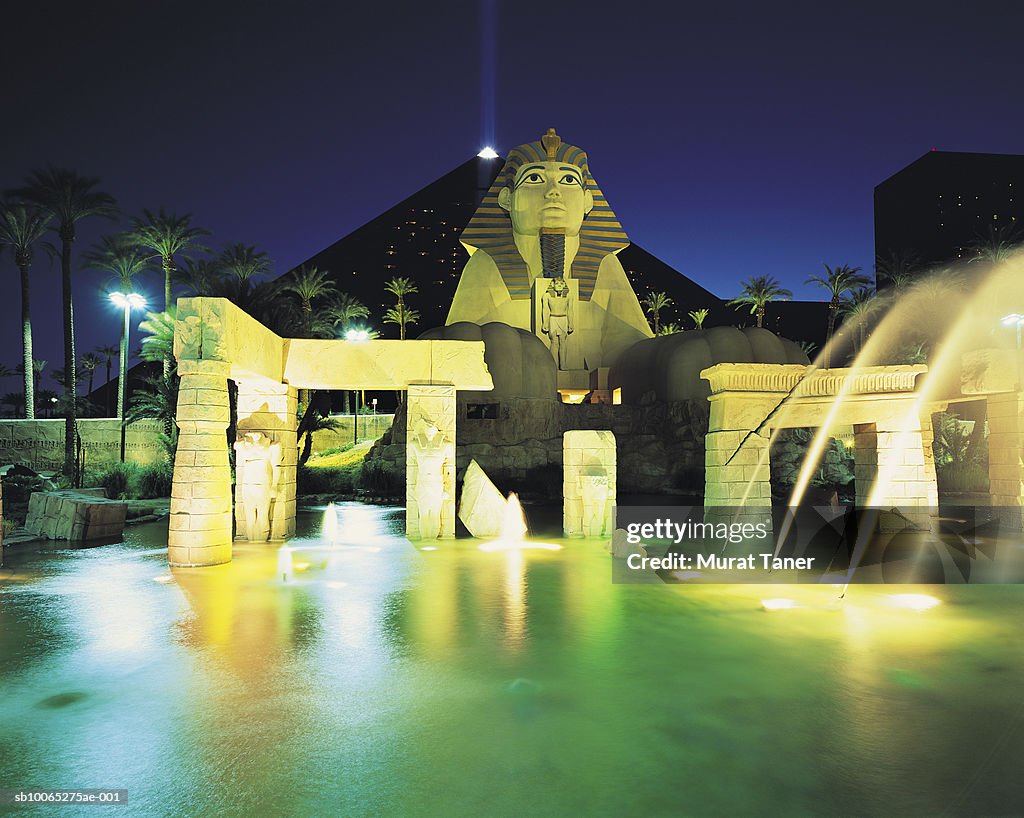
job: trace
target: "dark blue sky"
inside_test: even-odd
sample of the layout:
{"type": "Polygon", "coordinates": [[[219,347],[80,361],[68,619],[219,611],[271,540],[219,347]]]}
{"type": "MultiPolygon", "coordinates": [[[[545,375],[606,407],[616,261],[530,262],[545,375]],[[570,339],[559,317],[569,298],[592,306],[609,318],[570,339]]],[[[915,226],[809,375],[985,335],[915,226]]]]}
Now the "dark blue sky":
{"type": "MultiPolygon", "coordinates": [[[[498,3],[495,49],[482,48],[480,3],[213,3],[182,2],[58,4],[8,13],[0,56],[0,188],[19,184],[30,169],[52,163],[100,177],[129,217],[145,207],[190,212],[217,244],[240,241],[264,247],[282,273],[476,153],[493,110],[496,148],[502,152],[555,126],[564,139],[588,149],[594,174],[633,240],[721,296],[732,296],[748,275],[774,274],[801,297],[822,297],[802,282],[825,262],[872,267],[872,187],[929,149],[1024,153],[1019,34],[1024,18],[1020,3],[729,3],[715,7],[643,2],[498,3]]],[[[59,272],[40,254],[35,269],[34,311],[38,356],[60,369],[59,272]]],[[[98,277],[86,271],[76,277],[79,349],[84,352],[117,339],[117,320],[98,298],[98,277]]],[[[5,297],[0,305],[0,362],[13,366],[21,357],[16,272],[7,254],[0,258],[5,297]]],[[[80,251],[108,225],[96,223],[81,227],[80,251]]],[[[157,299],[160,284],[153,276],[139,287],[157,299]]]]}

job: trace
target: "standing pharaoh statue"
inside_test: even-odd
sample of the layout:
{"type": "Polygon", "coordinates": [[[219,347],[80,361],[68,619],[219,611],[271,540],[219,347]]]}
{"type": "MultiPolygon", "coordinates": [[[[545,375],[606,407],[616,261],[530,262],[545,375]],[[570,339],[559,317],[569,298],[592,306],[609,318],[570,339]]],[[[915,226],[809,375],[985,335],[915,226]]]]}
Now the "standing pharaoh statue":
{"type": "Polygon", "coordinates": [[[562,279],[569,289],[565,295],[572,322],[572,343],[567,346],[568,330],[552,339],[550,322],[546,332],[556,358],[566,363],[564,350],[571,349],[576,363],[568,368],[591,369],[610,366],[627,347],[653,335],[616,253],[628,245],[628,238],[591,175],[587,154],[580,148],[564,143],[551,128],[540,140],[512,148],[504,166],[460,238],[471,256],[462,274],[446,323],[468,322],[480,325],[495,321],[530,331],[535,331],[532,295],[547,301],[545,278],[562,279]]]}
{"type": "Polygon", "coordinates": [[[414,485],[411,492],[411,498],[416,504],[416,515],[419,539],[434,539],[453,535],[454,531],[448,531],[443,513],[444,503],[450,497],[453,487],[447,483],[448,464],[454,461],[454,449],[447,437],[431,419],[421,418],[417,424],[417,430],[409,441],[407,456],[413,460],[414,485]]]}
{"type": "Polygon", "coordinates": [[[548,337],[551,350],[560,370],[570,369],[568,350],[569,336],[574,332],[573,307],[569,288],[563,277],[559,276],[551,281],[542,299],[541,308],[541,329],[548,337]]]}
{"type": "Polygon", "coordinates": [[[246,539],[252,541],[265,541],[270,538],[272,501],[276,498],[281,458],[281,448],[263,432],[246,432],[235,444],[236,456],[236,476],[237,498],[242,505],[244,525],[239,532],[246,539]]]}

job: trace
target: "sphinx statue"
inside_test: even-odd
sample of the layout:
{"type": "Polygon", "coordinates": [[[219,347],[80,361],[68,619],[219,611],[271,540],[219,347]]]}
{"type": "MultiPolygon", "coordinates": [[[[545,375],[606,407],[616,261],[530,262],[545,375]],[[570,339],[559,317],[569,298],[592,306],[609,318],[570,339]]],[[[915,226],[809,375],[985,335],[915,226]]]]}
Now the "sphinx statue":
{"type": "Polygon", "coordinates": [[[591,175],[587,155],[582,149],[563,142],[552,128],[539,140],[512,148],[504,165],[460,239],[471,255],[459,282],[446,323],[467,322],[482,325],[495,321],[536,333],[551,349],[560,370],[589,371],[610,366],[628,346],[653,335],[616,253],[628,245],[628,238],[591,175]],[[564,279],[565,290],[560,282],[552,289],[553,280],[564,279]]]}

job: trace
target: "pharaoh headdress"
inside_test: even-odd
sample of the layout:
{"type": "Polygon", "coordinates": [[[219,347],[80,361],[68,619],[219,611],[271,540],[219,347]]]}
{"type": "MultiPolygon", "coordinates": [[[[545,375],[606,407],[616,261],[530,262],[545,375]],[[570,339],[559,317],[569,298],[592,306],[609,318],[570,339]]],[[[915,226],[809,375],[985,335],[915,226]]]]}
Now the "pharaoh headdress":
{"type": "Polygon", "coordinates": [[[460,240],[471,254],[479,248],[491,256],[499,270],[513,300],[530,298],[530,283],[528,269],[515,244],[510,215],[498,204],[498,193],[505,187],[512,187],[517,171],[523,164],[556,161],[574,165],[580,169],[585,189],[593,193],[594,207],[584,218],[579,236],[580,245],[571,267],[571,276],[579,282],[579,297],[588,302],[592,296],[601,260],[610,253],[616,253],[628,245],[629,241],[621,225],[589,172],[587,155],[582,149],[562,142],[551,128],[542,140],[526,143],[511,150],[501,171],[482,200],[481,204],[463,232],[460,240]]]}

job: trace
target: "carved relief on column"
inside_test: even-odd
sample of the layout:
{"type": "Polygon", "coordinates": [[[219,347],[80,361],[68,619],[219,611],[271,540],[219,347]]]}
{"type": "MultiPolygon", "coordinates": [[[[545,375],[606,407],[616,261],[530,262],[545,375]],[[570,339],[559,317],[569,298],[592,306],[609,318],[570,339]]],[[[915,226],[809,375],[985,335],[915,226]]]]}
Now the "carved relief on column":
{"type": "Polygon", "coordinates": [[[575,430],[563,434],[563,530],[567,537],[594,537],[611,536],[613,529],[613,512],[616,496],[616,441],[612,431],[575,430]]]}
{"type": "Polygon", "coordinates": [[[406,535],[411,539],[449,539],[455,536],[455,452],[456,430],[456,390],[454,386],[440,385],[410,384],[407,395],[407,438],[406,535]]]}
{"type": "Polygon", "coordinates": [[[297,390],[284,384],[252,383],[239,383],[237,414],[235,509],[236,530],[239,538],[259,541],[284,539],[295,534],[297,447],[297,390]]]}
{"type": "Polygon", "coordinates": [[[227,380],[229,365],[223,362],[182,360],[178,363],[179,385],[176,419],[179,435],[174,464],[168,540],[168,561],[175,566],[200,566],[220,564],[231,560],[232,523],[231,504],[231,480],[226,432],[230,417],[227,380]]]}

